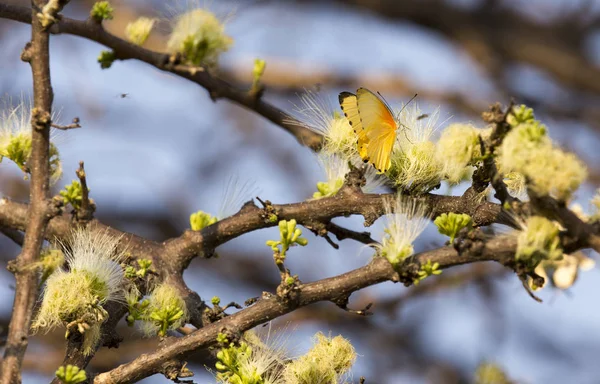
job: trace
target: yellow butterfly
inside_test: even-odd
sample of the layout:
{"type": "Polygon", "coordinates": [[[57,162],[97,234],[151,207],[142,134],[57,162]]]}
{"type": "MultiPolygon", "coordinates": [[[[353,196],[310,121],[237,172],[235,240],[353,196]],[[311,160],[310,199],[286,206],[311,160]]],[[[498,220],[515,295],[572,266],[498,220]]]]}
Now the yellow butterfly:
{"type": "Polygon", "coordinates": [[[379,172],[385,172],[391,167],[391,161],[390,157],[396,137],[396,133],[398,126],[394,115],[386,103],[381,97],[365,88],[359,88],[355,94],[347,92],[343,92],[339,94],[339,102],[342,109],[358,137],[357,147],[359,154],[364,161],[372,163],[379,172]]]}

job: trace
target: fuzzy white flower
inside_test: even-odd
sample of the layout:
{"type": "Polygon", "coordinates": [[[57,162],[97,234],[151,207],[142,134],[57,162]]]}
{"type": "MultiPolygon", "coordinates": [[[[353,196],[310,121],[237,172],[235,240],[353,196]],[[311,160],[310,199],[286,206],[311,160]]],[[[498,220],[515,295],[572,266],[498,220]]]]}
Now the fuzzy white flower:
{"type": "Polygon", "coordinates": [[[280,333],[278,337],[272,338],[270,333],[266,336],[260,335],[253,331],[248,331],[244,333],[243,340],[249,344],[252,351],[246,358],[239,360],[242,376],[251,376],[255,374],[259,376],[264,380],[264,384],[284,384],[283,377],[283,369],[288,358],[286,349],[287,337],[284,333],[280,333]]]}
{"type": "Polygon", "coordinates": [[[501,145],[498,150],[497,164],[499,171],[505,174],[514,171],[520,172],[525,167],[534,159],[539,155],[546,153],[552,147],[552,143],[546,133],[546,126],[537,122],[533,122],[519,125],[510,130],[503,140],[501,145]]]}
{"type": "Polygon", "coordinates": [[[192,230],[199,231],[210,225],[215,223],[238,212],[244,203],[252,199],[258,192],[258,190],[252,181],[241,182],[237,176],[233,176],[229,180],[221,194],[222,200],[216,216],[201,210],[195,212],[190,215],[190,226],[192,230]]]}
{"type": "Polygon", "coordinates": [[[291,362],[285,367],[284,376],[286,384],[318,384],[339,383],[341,378],[350,370],[356,359],[356,351],[350,342],[340,335],[333,337],[328,337],[320,333],[316,333],[314,340],[314,345],[306,354],[291,362]]]}
{"type": "Polygon", "coordinates": [[[100,337],[100,327],[108,319],[108,313],[103,309],[103,305],[110,301],[124,301],[123,280],[124,274],[119,262],[123,257],[123,253],[116,250],[120,239],[109,235],[108,231],[102,231],[94,229],[80,229],[75,231],[69,247],[65,247],[65,258],[69,268],[56,270],[47,280],[40,309],[32,326],[34,330],[44,329],[48,331],[60,325],[67,325],[67,332],[76,329],[83,334],[84,342],[84,354],[90,354],[100,337]]]}
{"type": "Polygon", "coordinates": [[[559,200],[564,201],[568,200],[571,195],[587,177],[587,169],[584,163],[573,154],[565,152],[554,146],[551,140],[546,136],[546,127],[540,123],[536,121],[528,123],[522,123],[513,128],[505,137],[499,149],[499,155],[497,159],[497,164],[500,172],[507,174],[511,172],[517,172],[526,177],[530,190],[540,195],[549,195],[559,200]]]}
{"type": "Polygon", "coordinates": [[[167,48],[170,53],[179,53],[183,55],[185,61],[190,64],[198,66],[204,65],[210,68],[216,66],[219,57],[222,53],[227,51],[233,43],[233,39],[229,36],[225,34],[225,26],[213,13],[205,9],[199,8],[193,8],[176,17],[173,23],[172,32],[167,43],[167,48]]]}
{"type": "MultiPolygon", "coordinates": [[[[26,162],[31,154],[31,131],[32,111],[30,106],[25,100],[21,100],[21,103],[14,107],[9,107],[3,110],[0,114],[0,163],[4,157],[8,158],[18,165],[23,171],[27,170],[26,162]]],[[[50,181],[52,185],[62,177],[62,166],[58,150],[54,143],[50,143],[50,151],[49,155],[50,167],[50,181]]],[[[55,119],[56,115],[53,113],[51,118],[55,119]]]]}
{"type": "Polygon", "coordinates": [[[245,203],[251,200],[259,193],[259,189],[253,180],[242,180],[239,176],[235,175],[230,177],[222,193],[223,198],[222,200],[216,216],[218,220],[228,217],[238,212],[245,203]]]}
{"type": "Polygon", "coordinates": [[[0,160],[3,156],[7,156],[7,147],[13,137],[24,136],[30,136],[31,132],[31,122],[27,117],[31,118],[30,113],[26,113],[26,104],[22,103],[13,108],[5,108],[0,115],[0,160]]]}
{"type": "Polygon", "coordinates": [[[523,173],[531,180],[530,189],[539,195],[550,195],[561,201],[566,201],[587,177],[587,169],[584,163],[574,154],[565,152],[558,148],[552,148],[552,149],[541,153],[537,153],[535,158],[523,168],[523,173]]]}
{"type": "Polygon", "coordinates": [[[515,257],[533,267],[537,266],[542,260],[561,260],[563,253],[559,235],[560,230],[557,224],[541,216],[530,216],[525,219],[515,218],[521,230],[517,232],[517,236],[518,243],[515,257]]]}
{"type": "Polygon", "coordinates": [[[145,43],[149,36],[153,28],[156,19],[144,17],[140,17],[134,21],[129,23],[126,27],[125,33],[128,40],[134,44],[141,46],[145,43]]]}
{"type": "Polygon", "coordinates": [[[327,154],[336,154],[344,157],[351,158],[358,157],[357,146],[357,136],[354,131],[348,120],[343,114],[339,113],[334,109],[329,101],[319,94],[309,91],[300,96],[300,105],[296,105],[294,109],[299,118],[306,124],[306,127],[320,134],[324,137],[324,142],[322,151],[327,154]]]}
{"type": "Polygon", "coordinates": [[[318,158],[319,162],[326,175],[326,181],[318,182],[317,185],[317,191],[313,195],[314,200],[335,195],[340,190],[344,183],[345,176],[350,170],[347,160],[341,158],[335,155],[331,155],[323,153],[319,153],[318,158]]]}
{"type": "Polygon", "coordinates": [[[124,301],[124,293],[122,285],[123,277],[123,270],[119,264],[124,258],[124,251],[119,251],[118,246],[121,237],[111,236],[107,230],[103,231],[96,229],[79,229],[74,231],[72,240],[70,246],[70,250],[65,251],[65,258],[71,272],[78,271],[85,271],[91,274],[106,284],[106,295],[104,295],[104,302],[109,301],[124,301]]]}
{"type": "Polygon", "coordinates": [[[424,230],[430,221],[426,211],[426,206],[414,198],[399,195],[390,201],[386,200],[384,208],[385,210],[385,234],[380,245],[375,246],[385,258],[395,267],[399,266],[403,261],[414,253],[413,243],[424,230]]]}
{"type": "Polygon", "coordinates": [[[437,144],[436,158],[439,163],[443,164],[443,174],[450,184],[456,184],[462,181],[472,168],[468,166],[472,163],[474,154],[479,153],[478,147],[480,146],[479,139],[479,130],[470,124],[451,124],[443,130],[437,144]]]}
{"type": "Polygon", "coordinates": [[[443,166],[436,155],[436,145],[430,140],[435,128],[439,114],[439,108],[425,118],[415,102],[413,105],[405,107],[398,117],[398,131],[391,157],[391,169],[386,173],[395,184],[403,189],[418,192],[426,192],[437,186],[441,181],[443,166]]]}
{"type": "MultiPolygon", "coordinates": [[[[321,152],[317,156],[320,164],[326,175],[326,181],[316,183],[318,191],[313,194],[314,199],[333,196],[340,190],[344,183],[345,177],[350,171],[350,166],[347,159],[334,155],[321,152]]],[[[360,189],[365,193],[370,193],[374,191],[378,188],[386,184],[387,180],[372,167],[368,166],[365,171],[365,185],[360,189]]]]}

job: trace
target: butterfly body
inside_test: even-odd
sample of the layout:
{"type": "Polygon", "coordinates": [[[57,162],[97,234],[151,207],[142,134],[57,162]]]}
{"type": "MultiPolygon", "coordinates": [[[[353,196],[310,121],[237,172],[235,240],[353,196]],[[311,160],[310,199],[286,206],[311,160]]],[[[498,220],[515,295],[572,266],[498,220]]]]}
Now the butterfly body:
{"type": "Polygon", "coordinates": [[[398,125],[393,113],[381,97],[365,88],[359,88],[355,94],[344,92],[340,93],[339,98],[340,105],[346,117],[352,126],[357,136],[357,149],[360,156],[365,162],[372,163],[379,172],[385,172],[391,167],[391,153],[395,142],[398,125]]]}

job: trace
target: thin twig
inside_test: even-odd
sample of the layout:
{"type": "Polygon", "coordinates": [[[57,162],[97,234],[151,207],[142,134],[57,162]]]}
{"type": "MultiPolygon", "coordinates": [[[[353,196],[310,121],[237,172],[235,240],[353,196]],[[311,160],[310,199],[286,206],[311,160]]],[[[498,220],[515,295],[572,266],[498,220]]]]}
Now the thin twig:
{"type": "Polygon", "coordinates": [[[63,130],[67,130],[81,128],[80,121],[81,120],[77,117],[76,116],[73,120],[72,124],[66,125],[60,125],[52,123],[51,126],[56,129],[63,130]]]}
{"type": "Polygon", "coordinates": [[[95,205],[90,201],[89,194],[89,190],[87,184],[86,178],[86,174],[84,168],[84,162],[80,160],[78,171],[77,169],[76,174],[80,181],[82,192],[82,199],[80,208],[77,212],[77,217],[78,221],[83,222],[87,222],[93,218],[93,214],[95,210],[95,205]]]}
{"type": "Polygon", "coordinates": [[[365,231],[361,232],[354,231],[340,226],[330,221],[326,226],[326,228],[330,233],[334,234],[339,241],[346,239],[352,239],[367,245],[377,243],[377,241],[372,238],[370,232],[365,231]]]}

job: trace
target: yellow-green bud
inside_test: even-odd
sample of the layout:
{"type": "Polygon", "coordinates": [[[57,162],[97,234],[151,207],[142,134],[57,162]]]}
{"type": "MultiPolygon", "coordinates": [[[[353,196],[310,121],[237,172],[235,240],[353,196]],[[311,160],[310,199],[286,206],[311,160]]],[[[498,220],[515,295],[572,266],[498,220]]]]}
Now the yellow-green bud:
{"type": "Polygon", "coordinates": [[[108,1],[97,1],[93,6],[90,12],[90,16],[97,22],[101,22],[104,20],[112,20],[113,16],[114,9],[113,8],[108,1]]]}
{"type": "Polygon", "coordinates": [[[190,226],[193,231],[199,231],[210,225],[215,224],[218,220],[217,218],[207,213],[202,211],[197,212],[190,215],[190,226]]]}
{"type": "Polygon", "coordinates": [[[105,51],[101,51],[100,55],[98,57],[97,61],[99,62],[102,69],[107,69],[111,67],[113,63],[116,59],[116,55],[114,51],[109,51],[103,50],[105,51]]]}
{"type": "Polygon", "coordinates": [[[439,232],[442,234],[450,237],[450,244],[453,244],[455,238],[458,234],[461,229],[471,226],[472,222],[472,218],[467,214],[459,214],[451,212],[449,213],[444,213],[437,217],[434,221],[434,223],[437,227],[439,232]]]}
{"type": "Polygon", "coordinates": [[[83,382],[87,380],[86,372],[78,367],[70,364],[64,366],[60,366],[55,373],[56,377],[64,384],[78,384],[83,382]]]}

